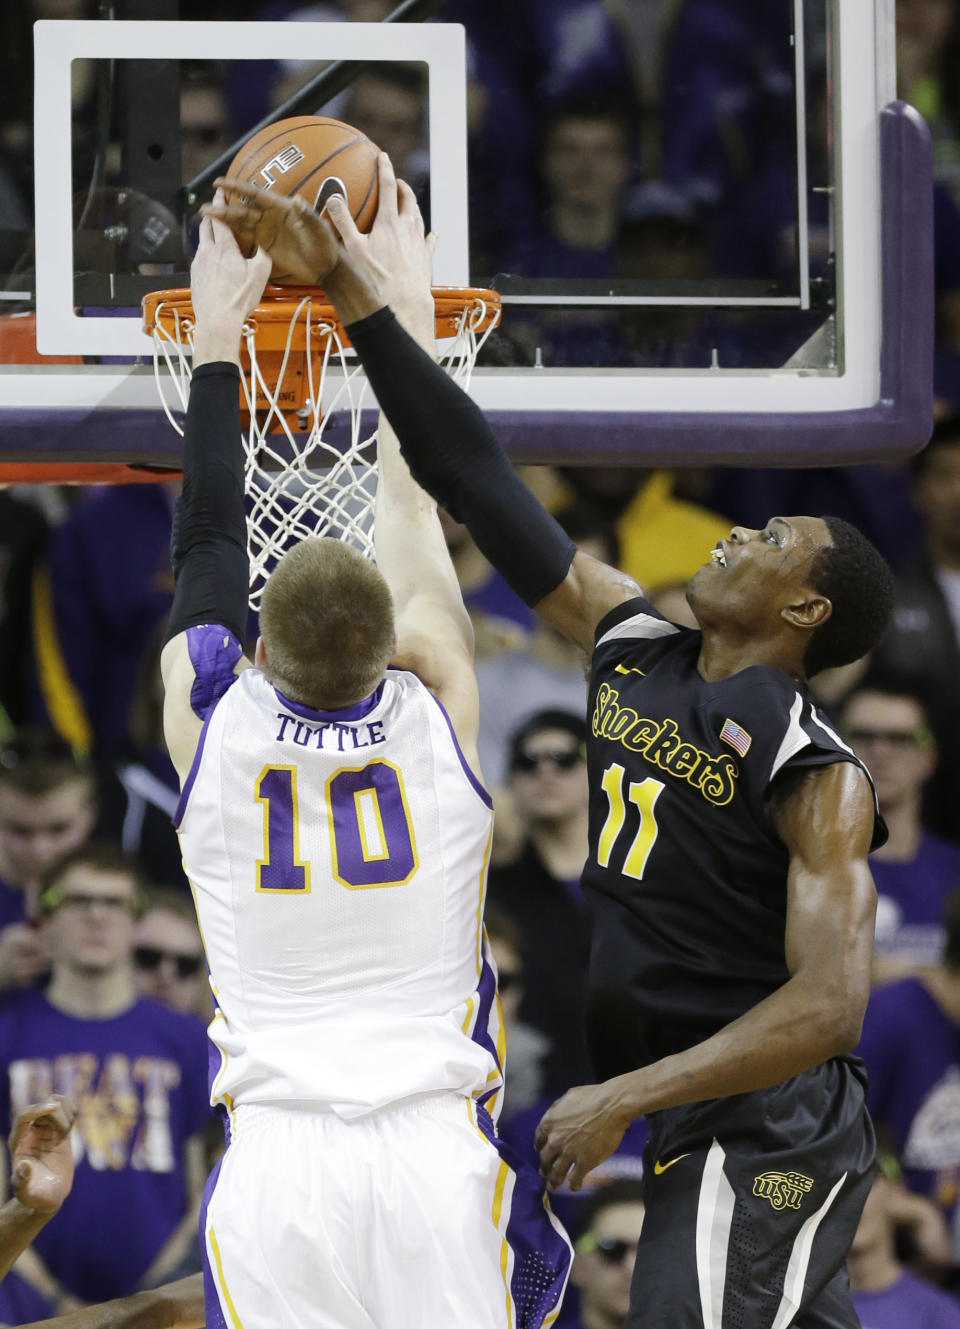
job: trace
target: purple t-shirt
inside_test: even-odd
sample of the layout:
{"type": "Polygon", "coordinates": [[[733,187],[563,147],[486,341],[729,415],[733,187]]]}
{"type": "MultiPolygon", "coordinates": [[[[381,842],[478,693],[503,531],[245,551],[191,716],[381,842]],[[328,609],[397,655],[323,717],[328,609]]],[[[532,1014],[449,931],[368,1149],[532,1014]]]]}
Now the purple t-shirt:
{"type": "Polygon", "coordinates": [[[15,889],[0,878],[0,930],[12,924],[25,922],[26,916],[24,891],[15,889]]]}
{"type": "Polygon", "coordinates": [[[878,989],[871,997],[858,1050],[866,1064],[868,1075],[867,1107],[875,1123],[889,1132],[898,1148],[908,1188],[930,1197],[949,1218],[956,1206],[960,1184],[960,1028],[953,1024],[920,981],[910,978],[878,989]]]}
{"type": "Polygon", "coordinates": [[[80,1020],[55,1009],[40,990],[14,992],[0,1004],[0,1134],[7,1135],[15,1111],[56,1091],[70,1096],[80,1110],[73,1138],[76,1168],[73,1189],[60,1210],[36,1238],[33,1246],[58,1281],[79,1298],[95,1302],[131,1293],[188,1208],[184,1162],[184,1144],[209,1121],[206,1032],[202,1021],[141,998],[124,1014],[100,1020],[80,1020]]]}
{"type": "Polygon", "coordinates": [[[909,862],[894,862],[871,858],[870,865],[879,896],[876,929],[876,947],[879,952],[934,965],[940,958],[944,943],[943,913],[946,897],[954,886],[960,885],[960,848],[930,834],[923,834],[916,857],[909,862]]]}
{"type": "Polygon", "coordinates": [[[853,1291],[853,1301],[863,1329],[960,1329],[960,1308],[948,1294],[922,1281],[905,1271],[900,1278],[889,1288],[876,1292],[853,1291]]]}

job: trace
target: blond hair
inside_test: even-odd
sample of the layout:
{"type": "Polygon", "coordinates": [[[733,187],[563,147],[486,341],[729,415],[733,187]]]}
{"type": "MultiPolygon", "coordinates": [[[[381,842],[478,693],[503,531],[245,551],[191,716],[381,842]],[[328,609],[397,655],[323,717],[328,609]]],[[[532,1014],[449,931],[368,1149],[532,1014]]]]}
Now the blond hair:
{"type": "Polygon", "coordinates": [[[272,573],[263,591],[259,623],[267,658],[265,673],[272,683],[292,699],[318,709],[339,709],[368,695],[382,678],[393,650],[394,632],[393,605],[387,584],[375,565],[349,546],[332,538],[310,538],[296,545],[284,555],[272,573]]]}

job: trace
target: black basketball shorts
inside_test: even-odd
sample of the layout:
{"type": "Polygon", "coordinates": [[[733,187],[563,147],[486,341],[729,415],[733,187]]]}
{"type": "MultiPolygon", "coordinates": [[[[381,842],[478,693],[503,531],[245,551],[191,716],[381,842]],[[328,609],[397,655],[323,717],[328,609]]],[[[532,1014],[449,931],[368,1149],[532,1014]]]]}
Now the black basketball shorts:
{"type": "Polygon", "coordinates": [[[665,1110],[649,1116],[650,1137],[645,1156],[646,1211],[632,1284],[630,1311],[623,1329],[852,1329],[859,1325],[846,1281],[845,1258],[872,1180],[876,1138],[865,1108],[865,1079],[861,1062],[844,1056],[769,1089],[665,1110]]]}

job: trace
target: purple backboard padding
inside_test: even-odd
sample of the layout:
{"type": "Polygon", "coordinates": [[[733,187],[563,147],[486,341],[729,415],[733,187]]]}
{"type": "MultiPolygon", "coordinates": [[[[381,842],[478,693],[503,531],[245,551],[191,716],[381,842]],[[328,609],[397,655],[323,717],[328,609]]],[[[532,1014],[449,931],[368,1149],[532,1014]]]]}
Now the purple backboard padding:
{"type": "MultiPolygon", "coordinates": [[[[921,116],[905,102],[895,101],[881,111],[882,286],[880,399],[863,409],[816,413],[679,412],[647,413],[595,411],[532,412],[520,411],[488,412],[491,423],[514,461],[595,465],[830,465],[892,460],[920,450],[932,431],[933,292],[932,148],[929,131],[921,116]]],[[[133,462],[148,466],[178,466],[181,442],[161,410],[0,409],[0,461],[133,462]]],[[[335,436],[337,421],[328,422],[335,436]]]]}

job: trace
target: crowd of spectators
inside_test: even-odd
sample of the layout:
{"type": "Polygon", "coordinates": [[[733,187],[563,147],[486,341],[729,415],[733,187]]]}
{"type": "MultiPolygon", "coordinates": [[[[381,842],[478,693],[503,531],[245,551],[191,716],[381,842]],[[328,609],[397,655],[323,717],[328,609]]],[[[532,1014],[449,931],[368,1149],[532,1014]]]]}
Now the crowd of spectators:
{"type": "MultiPolygon", "coordinates": [[[[15,1324],[199,1269],[194,1218],[218,1131],[207,1106],[204,1024],[212,1014],[201,943],[171,821],[179,793],[160,730],[159,639],[173,590],[168,551],[175,483],[84,490],[15,489],[0,494],[0,1131],[24,1104],[59,1091],[77,1105],[74,1192],[0,1290],[0,1323],[15,1324]]],[[[631,573],[666,617],[691,627],[682,587],[730,524],[756,525],[774,512],[837,513],[876,541],[899,575],[894,627],[871,659],[813,684],[826,713],[871,770],[891,838],[872,858],[879,899],[874,992],[862,1038],[883,1163],[850,1256],[851,1285],[869,1324],[954,1329],[960,1322],[960,421],[960,109],[952,70],[960,39],[960,0],[897,0],[899,90],[928,116],[935,139],[938,309],[937,428],[932,444],[909,465],[682,472],[574,468],[530,477],[581,548],[631,573]]],[[[472,253],[476,277],[791,279],[793,94],[788,5],[753,6],[742,0],[524,0],[450,1],[442,17],[465,23],[468,41],[472,253]]],[[[481,761],[498,810],[487,927],[500,970],[509,1057],[502,1132],[531,1158],[535,1125],[549,1101],[590,1076],[580,1021],[590,924],[577,879],[586,852],[585,661],[519,602],[453,519],[445,518],[448,543],[476,628],[481,699],[481,761]]],[[[779,363],[810,329],[670,311],[535,316],[527,309],[503,331],[499,354],[527,364],[537,347],[550,364],[700,364],[715,345],[729,363],[779,363]]],[[[645,1127],[639,1120],[580,1195],[558,1191],[554,1207],[575,1234],[576,1266],[560,1329],[618,1329],[626,1309],[633,1250],[643,1217],[641,1174],[645,1127]]],[[[185,69],[180,100],[184,180],[315,72],[315,65],[248,61],[244,70],[185,69]]],[[[9,63],[34,17],[95,17],[87,0],[34,0],[3,11],[8,107],[0,121],[0,268],[16,266],[31,225],[30,62],[9,63]]],[[[369,132],[421,194],[428,169],[423,75],[408,65],[369,70],[328,109],[369,132]]],[[[392,6],[380,0],[296,6],[282,0],[204,1],[190,17],[378,21],[392,6]]],[[[811,183],[825,172],[823,55],[811,42],[811,183]]],[[[811,195],[814,273],[827,264],[825,196],[811,195]]],[[[81,114],[93,94],[81,68],[73,92],[81,114]]]]}

